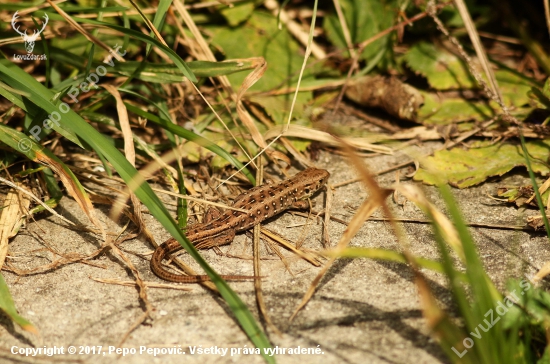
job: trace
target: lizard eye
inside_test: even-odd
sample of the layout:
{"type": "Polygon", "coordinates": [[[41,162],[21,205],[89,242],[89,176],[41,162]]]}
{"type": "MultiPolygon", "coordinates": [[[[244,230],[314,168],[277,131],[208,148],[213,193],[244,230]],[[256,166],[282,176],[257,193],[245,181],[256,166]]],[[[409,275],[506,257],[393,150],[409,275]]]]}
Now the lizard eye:
{"type": "Polygon", "coordinates": [[[308,187],[307,186],[304,190],[306,194],[310,194],[310,188],[308,187]]]}

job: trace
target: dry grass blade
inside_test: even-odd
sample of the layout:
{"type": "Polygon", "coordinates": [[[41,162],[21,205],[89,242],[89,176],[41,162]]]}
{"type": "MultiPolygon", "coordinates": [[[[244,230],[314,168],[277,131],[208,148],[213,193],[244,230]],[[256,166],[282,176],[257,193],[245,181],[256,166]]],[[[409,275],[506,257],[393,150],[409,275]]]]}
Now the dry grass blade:
{"type": "Polygon", "coordinates": [[[133,141],[133,135],[129,120],[128,113],[120,94],[115,86],[107,84],[102,86],[115,98],[118,117],[122,134],[124,141],[124,149],[125,155],[129,162],[135,167],[135,147],[133,141]]]}
{"type": "Polygon", "coordinates": [[[142,301],[145,307],[145,311],[136,321],[123,336],[119,342],[118,347],[122,346],[132,331],[136,328],[148,318],[153,310],[153,308],[148,299],[147,294],[147,288],[143,281],[139,272],[132,263],[126,256],[112,241],[110,237],[108,237],[107,244],[118,258],[122,260],[125,264],[131,271],[136,280],[134,281],[138,287],[139,295],[140,300],[142,301]]]}
{"type": "MultiPolygon", "coordinates": [[[[352,164],[355,165],[364,184],[370,192],[369,199],[364,202],[353,217],[341,238],[337,244],[336,251],[343,249],[348,245],[351,240],[357,233],[363,224],[378,207],[382,207],[385,215],[389,217],[391,216],[389,209],[385,203],[385,199],[394,191],[380,188],[373,176],[361,159],[356,153],[352,146],[340,138],[340,144],[352,164]]],[[[316,287],[326,272],[336,259],[333,256],[314,280],[304,297],[302,301],[289,320],[294,318],[301,308],[303,308],[314,294],[316,287]]],[[[394,229],[398,237],[403,237],[395,223],[391,221],[394,229]]],[[[412,263],[414,268],[414,260],[408,259],[412,263]]],[[[410,255],[405,251],[406,256],[410,255]]]]}
{"type": "Polygon", "coordinates": [[[326,202],[324,211],[323,238],[322,244],[325,249],[330,247],[330,242],[328,228],[330,223],[331,217],[331,210],[334,193],[331,185],[327,184],[326,191],[327,191],[326,196],[326,202]]]}
{"type": "Polygon", "coordinates": [[[26,196],[18,193],[16,189],[11,189],[8,193],[4,201],[0,215],[0,269],[3,265],[7,254],[9,239],[16,234],[16,228],[22,217],[28,213],[28,209],[30,205],[30,199],[26,196]]]}
{"type": "MultiPolygon", "coordinates": [[[[264,0],[264,6],[271,11],[274,16],[279,16],[281,23],[285,24],[289,33],[293,35],[302,45],[308,45],[308,34],[304,32],[299,24],[291,19],[287,12],[283,9],[280,9],[278,2],[274,0],[264,0]]],[[[313,42],[311,44],[311,52],[315,58],[320,59],[324,59],[327,57],[326,53],[320,46],[313,42]]]]}
{"type": "Polygon", "coordinates": [[[55,216],[66,222],[71,225],[75,225],[73,222],[65,218],[43,202],[37,197],[36,196],[25,189],[8,180],[4,179],[5,178],[0,177],[0,182],[1,182],[19,191],[25,195],[29,197],[37,203],[44,207],[44,208],[55,216]]]}
{"type": "MultiPolygon", "coordinates": [[[[124,141],[124,151],[127,159],[135,168],[135,159],[136,159],[133,133],[131,128],[127,109],[118,90],[112,85],[106,85],[108,84],[102,86],[115,98],[119,122],[124,141]]],[[[133,207],[134,219],[132,219],[137,226],[140,232],[143,233],[147,240],[151,242],[155,240],[147,228],[142,216],[141,207],[141,202],[132,192],[130,195],[133,207]]],[[[117,213],[121,212],[114,207],[112,216],[116,222],[118,219],[117,213]]],[[[122,204],[117,204],[114,206],[119,206],[122,204]]]]}
{"type": "MultiPolygon", "coordinates": [[[[126,107],[117,88],[112,85],[103,85],[104,88],[115,98],[120,127],[123,136],[124,144],[124,152],[127,159],[134,168],[135,166],[135,148],[133,140],[133,136],[126,107]]],[[[130,198],[131,198],[136,216],[141,220],[141,213],[139,209],[140,203],[132,192],[130,192],[130,198]]],[[[111,217],[114,221],[118,221],[121,211],[115,208],[111,211],[111,217]]],[[[120,206],[124,201],[117,201],[120,203],[114,206],[120,206]]],[[[141,229],[141,225],[137,227],[141,229]]]]}
{"type": "Polygon", "coordinates": [[[168,46],[161,35],[155,27],[153,23],[147,18],[142,10],[133,0],[129,0],[130,2],[141,16],[141,17],[145,23],[146,23],[150,30],[154,33],[156,38],[166,46],[168,46]]]}
{"type": "Polygon", "coordinates": [[[320,263],[318,259],[309,253],[308,253],[296,248],[289,242],[285,239],[275,233],[270,231],[266,229],[262,229],[261,231],[263,235],[281,245],[285,248],[307,261],[311,264],[318,267],[320,263]]]}
{"type": "MultiPolygon", "coordinates": [[[[548,190],[549,187],[550,189],[550,178],[548,178],[539,188],[539,192],[541,195],[548,190]]],[[[534,193],[533,193],[530,198],[526,200],[525,204],[529,204],[536,198],[536,194],[534,193]]],[[[549,209],[550,199],[549,199],[547,203],[547,210],[549,209]]]]}
{"type": "Polygon", "coordinates": [[[119,55],[110,47],[97,38],[90,34],[81,26],[76,22],[65,12],[53,2],[50,0],[46,0],[65,20],[79,32],[91,42],[96,44],[110,53],[120,62],[125,62],[124,58],[119,55]]]}
{"type": "MultiPolygon", "coordinates": [[[[365,200],[353,217],[337,245],[337,250],[345,248],[356,234],[364,223],[377,208],[381,205],[381,201],[391,194],[392,190],[383,190],[382,195],[375,198],[365,200]]],[[[308,290],[300,303],[288,321],[292,321],[297,314],[309,301],[315,292],[316,288],[327,271],[336,260],[333,256],[325,265],[318,274],[311,284],[308,290]]]]}
{"type": "Polygon", "coordinates": [[[287,136],[303,138],[310,140],[313,140],[325,143],[334,146],[339,146],[339,140],[343,140],[347,143],[356,148],[377,153],[388,154],[393,154],[393,150],[390,148],[370,143],[363,138],[345,138],[339,139],[326,132],[299,125],[288,125],[278,125],[271,128],[264,134],[264,138],[267,140],[281,136],[287,136]]]}
{"type": "Polygon", "coordinates": [[[502,96],[495,76],[490,64],[485,50],[480,40],[479,35],[468,10],[463,0],[454,0],[456,6],[464,23],[469,36],[485,73],[489,81],[493,92],[499,99],[502,103],[502,96]]]}
{"type": "MultiPolygon", "coordinates": [[[[198,59],[216,62],[216,58],[212,52],[208,43],[204,38],[190,15],[180,0],[174,0],[174,7],[182,17],[185,23],[195,38],[199,45],[202,53],[197,54],[198,59]]],[[[221,83],[225,90],[230,94],[232,99],[236,102],[238,111],[240,108],[239,116],[248,129],[251,136],[255,143],[265,149],[266,144],[261,134],[252,120],[251,116],[248,113],[240,104],[241,102],[235,93],[227,77],[225,76],[216,77],[221,83]]],[[[266,62],[264,60],[255,71],[257,75],[251,78],[254,79],[258,75],[261,76],[265,70],[260,70],[267,65],[261,65],[266,62]]],[[[200,91],[195,87],[197,91],[209,106],[213,110],[200,91]]],[[[229,130],[223,121],[218,117],[228,131],[229,130]]]]}
{"type": "Polygon", "coordinates": [[[531,279],[533,283],[537,283],[541,281],[543,279],[550,274],[550,262],[547,262],[531,279]]]}
{"type": "Polygon", "coordinates": [[[415,277],[415,283],[419,294],[421,307],[428,326],[433,331],[437,332],[437,328],[439,323],[445,318],[445,313],[442,311],[433,295],[431,290],[425,279],[417,269],[413,270],[415,277]]]}
{"type": "MultiPolygon", "coordinates": [[[[254,279],[254,285],[257,305],[262,317],[270,328],[280,336],[280,332],[270,319],[267,308],[265,304],[262,288],[261,279],[254,279]]],[[[254,276],[261,277],[260,250],[260,246],[261,224],[256,224],[253,229],[253,260],[254,276]]],[[[257,169],[256,178],[256,185],[259,186],[263,183],[263,168],[261,167],[257,169]]],[[[257,163],[262,166],[261,156],[257,163]]]]}
{"type": "Polygon", "coordinates": [[[416,205],[428,216],[433,216],[435,224],[440,227],[440,231],[443,238],[460,258],[464,263],[465,257],[462,244],[455,228],[449,219],[430,202],[428,200],[418,186],[407,184],[396,184],[395,189],[416,205]]]}
{"type": "Polygon", "coordinates": [[[207,43],[202,34],[191,17],[191,16],[183,4],[180,0],[176,0],[172,3],[174,7],[180,15],[200,46],[200,50],[204,53],[196,55],[199,60],[206,60],[210,61],[215,62],[216,60],[214,55],[210,49],[208,42],[207,43]]]}
{"type": "MultiPolygon", "coordinates": [[[[384,137],[390,140],[409,140],[413,139],[425,141],[430,140],[439,140],[443,138],[442,136],[436,128],[431,128],[423,126],[419,126],[400,131],[398,131],[384,137]]],[[[472,132],[471,135],[475,134],[475,132],[472,132]]]]}
{"type": "Polygon", "coordinates": [[[244,80],[236,96],[235,101],[238,115],[243,123],[251,133],[252,138],[259,147],[266,148],[266,143],[247,110],[243,107],[242,99],[247,90],[255,84],[264,74],[267,68],[267,63],[264,58],[260,57],[255,58],[256,67],[244,80]]]}
{"type": "MultiPolygon", "coordinates": [[[[143,281],[142,284],[148,288],[167,289],[187,291],[192,291],[193,289],[187,286],[180,285],[174,284],[169,284],[154,282],[143,281]]],[[[92,277],[88,277],[91,279],[98,282],[107,284],[118,285],[129,287],[136,287],[136,281],[124,281],[116,279],[107,279],[92,277]]]]}
{"type": "Polygon", "coordinates": [[[352,59],[356,58],[357,54],[356,50],[353,48],[353,44],[350,32],[340,4],[340,0],[333,0],[333,4],[337,14],[339,21],[349,52],[352,59]]]}

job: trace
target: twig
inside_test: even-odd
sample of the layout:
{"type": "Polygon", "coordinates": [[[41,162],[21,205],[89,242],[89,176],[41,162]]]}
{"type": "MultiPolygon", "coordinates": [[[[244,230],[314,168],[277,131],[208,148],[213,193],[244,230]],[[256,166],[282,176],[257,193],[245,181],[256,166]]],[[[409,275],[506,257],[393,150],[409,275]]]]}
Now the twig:
{"type": "MultiPolygon", "coordinates": [[[[188,291],[192,291],[193,289],[187,286],[181,285],[160,283],[156,282],[143,281],[144,285],[149,288],[168,289],[188,291]]],[[[116,279],[95,278],[90,276],[89,278],[93,280],[101,283],[131,287],[135,287],[137,282],[133,281],[123,281],[116,279]]]]}
{"type": "Polygon", "coordinates": [[[71,225],[75,225],[75,223],[67,219],[48,206],[37,197],[33,194],[23,188],[20,187],[10,181],[0,177],[0,182],[1,182],[19,191],[28,196],[43,207],[48,211],[62,220],[66,222],[71,225]]]}

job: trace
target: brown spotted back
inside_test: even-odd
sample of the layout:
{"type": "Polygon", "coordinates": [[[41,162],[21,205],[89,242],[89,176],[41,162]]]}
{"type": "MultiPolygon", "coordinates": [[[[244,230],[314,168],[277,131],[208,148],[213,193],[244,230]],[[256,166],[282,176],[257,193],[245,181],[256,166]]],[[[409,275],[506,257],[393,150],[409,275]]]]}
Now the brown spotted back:
{"type": "Polygon", "coordinates": [[[233,229],[237,232],[248,229],[290,207],[297,201],[306,199],[320,189],[326,182],[330,175],[325,169],[308,168],[289,179],[273,184],[265,184],[251,189],[243,193],[236,198],[232,206],[237,208],[246,209],[248,213],[232,210],[227,210],[218,218],[209,222],[190,226],[186,234],[189,240],[196,245],[198,243],[214,236],[223,234],[227,229],[233,229]]]}

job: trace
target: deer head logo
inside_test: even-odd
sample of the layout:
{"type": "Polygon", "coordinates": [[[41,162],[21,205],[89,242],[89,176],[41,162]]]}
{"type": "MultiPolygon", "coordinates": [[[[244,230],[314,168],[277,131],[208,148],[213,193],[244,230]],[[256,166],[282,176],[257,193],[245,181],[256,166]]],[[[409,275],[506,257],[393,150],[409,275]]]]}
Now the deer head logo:
{"type": "Polygon", "coordinates": [[[32,35],[27,35],[27,29],[24,33],[19,31],[19,27],[15,27],[18,19],[18,12],[16,11],[13,16],[11,23],[14,30],[23,37],[26,50],[29,54],[33,52],[35,42],[40,34],[42,33],[46,26],[49,20],[48,16],[44,12],[44,20],[43,25],[41,30],[39,31],[34,30],[32,35]]]}

